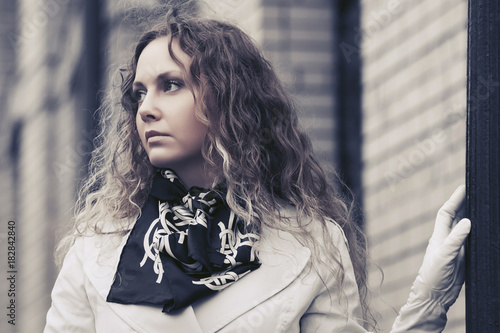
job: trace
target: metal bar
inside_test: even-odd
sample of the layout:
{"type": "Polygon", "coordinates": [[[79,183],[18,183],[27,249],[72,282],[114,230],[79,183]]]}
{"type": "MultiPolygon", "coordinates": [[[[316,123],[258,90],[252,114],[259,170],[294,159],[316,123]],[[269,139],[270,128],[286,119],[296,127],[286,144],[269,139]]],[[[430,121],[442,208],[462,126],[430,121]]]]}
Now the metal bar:
{"type": "Polygon", "coordinates": [[[106,37],[103,27],[103,16],[101,12],[102,1],[98,0],[87,0],[85,3],[85,47],[83,55],[84,69],[84,81],[84,99],[83,103],[87,114],[85,113],[86,129],[95,137],[98,126],[99,118],[94,116],[94,112],[98,109],[100,102],[98,94],[102,87],[102,76],[105,57],[103,54],[102,44],[106,37]]]}
{"type": "Polygon", "coordinates": [[[337,138],[338,146],[337,162],[341,178],[351,190],[355,197],[355,203],[357,207],[354,217],[360,226],[364,225],[361,210],[363,206],[362,197],[363,199],[361,150],[362,144],[362,112],[361,102],[362,98],[361,69],[361,45],[356,44],[357,29],[361,26],[360,17],[361,13],[359,0],[352,1],[348,0],[337,1],[338,11],[337,25],[338,41],[338,59],[336,68],[337,86],[338,134],[337,138]]]}
{"type": "Polygon", "coordinates": [[[483,332],[500,332],[500,171],[500,88],[500,3],[496,0],[469,0],[469,12],[467,112],[467,152],[466,173],[467,195],[467,215],[472,220],[473,226],[467,245],[466,266],[466,331],[470,333],[483,332]]]}

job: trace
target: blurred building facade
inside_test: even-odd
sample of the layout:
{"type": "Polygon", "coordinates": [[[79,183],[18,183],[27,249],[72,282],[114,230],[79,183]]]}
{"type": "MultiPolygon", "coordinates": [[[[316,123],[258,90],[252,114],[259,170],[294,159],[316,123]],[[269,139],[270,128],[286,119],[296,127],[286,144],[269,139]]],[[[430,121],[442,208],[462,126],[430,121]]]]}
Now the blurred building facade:
{"type": "MultiPolygon", "coordinates": [[[[428,240],[432,232],[437,211],[458,185],[465,184],[465,144],[467,33],[467,1],[461,0],[433,1],[409,1],[405,0],[379,1],[362,1],[362,25],[353,45],[362,45],[363,65],[363,172],[364,206],[369,243],[373,260],[383,268],[385,276],[377,306],[383,317],[380,323],[384,333],[389,331],[394,312],[389,306],[399,309],[406,301],[409,289],[421,263],[428,240]]],[[[463,289],[461,296],[449,313],[445,332],[465,332],[465,303],[463,289]]],[[[372,288],[379,289],[380,275],[374,269],[372,288]]]]}
{"type": "MultiPolygon", "coordinates": [[[[347,48],[342,48],[338,38],[339,2],[327,0],[212,0],[206,14],[236,21],[260,44],[301,107],[300,120],[312,137],[315,150],[326,169],[338,166],[339,80],[336,74],[340,58],[359,55],[362,46],[363,66],[363,179],[367,230],[374,260],[382,266],[386,276],[381,292],[385,305],[381,325],[384,329],[396,316],[391,306],[398,309],[404,302],[423,255],[437,209],[456,185],[464,182],[465,131],[463,114],[465,110],[465,51],[466,9],[464,0],[449,0],[443,3],[404,1],[366,1],[362,3],[361,22],[352,25],[355,37],[347,48]]],[[[5,248],[7,220],[15,220],[17,228],[17,320],[15,328],[2,320],[0,326],[2,332],[41,332],[50,302],[50,290],[57,274],[53,259],[54,247],[58,234],[70,220],[79,180],[85,176],[88,154],[92,148],[94,113],[99,101],[98,94],[109,84],[111,75],[127,58],[131,45],[142,29],[125,18],[131,6],[148,6],[156,1],[54,0],[1,1],[0,24],[3,45],[0,51],[0,103],[5,106],[0,113],[1,126],[0,201],[2,255],[5,248]]],[[[463,311],[453,310],[446,332],[463,332],[463,311]]],[[[8,285],[2,277],[0,284],[3,295],[8,285]]]]}
{"type": "MultiPolygon", "coordinates": [[[[2,135],[8,144],[2,147],[2,174],[7,176],[1,180],[4,186],[9,185],[2,193],[2,206],[9,207],[10,213],[2,214],[2,233],[7,232],[4,226],[6,217],[16,222],[15,302],[16,308],[15,326],[1,320],[1,332],[39,332],[45,320],[45,312],[50,303],[49,291],[57,273],[54,265],[53,252],[55,232],[62,223],[70,220],[78,176],[85,154],[92,147],[80,145],[87,117],[82,115],[85,109],[85,88],[80,85],[87,69],[83,66],[84,48],[85,6],[83,2],[55,1],[9,1],[9,11],[1,11],[2,22],[13,22],[2,34],[2,53],[14,52],[15,57],[8,68],[13,69],[13,73],[2,86],[2,91],[9,97],[2,102],[2,135]]],[[[2,302],[10,301],[4,295],[6,284],[2,284],[2,302]]],[[[2,258],[6,258],[6,244],[2,242],[2,258]]]]}
{"type": "MultiPolygon", "coordinates": [[[[5,301],[9,300],[3,295],[7,295],[10,285],[7,281],[8,262],[7,257],[8,229],[7,229],[9,221],[14,220],[14,215],[13,170],[11,163],[11,141],[10,139],[11,133],[17,131],[14,129],[10,130],[6,115],[7,111],[6,104],[8,99],[15,73],[15,49],[10,46],[10,44],[6,38],[0,39],[0,106],[0,144],[0,212],[1,220],[0,225],[2,229],[0,231],[0,254],[2,258],[0,261],[0,269],[2,273],[0,280],[0,288],[2,296],[2,308],[8,305],[5,301]]],[[[8,32],[14,30],[16,23],[15,19],[16,5],[14,1],[0,1],[0,36],[6,36],[8,32]]],[[[0,331],[7,331],[7,320],[10,319],[3,314],[0,323],[0,331]]]]}

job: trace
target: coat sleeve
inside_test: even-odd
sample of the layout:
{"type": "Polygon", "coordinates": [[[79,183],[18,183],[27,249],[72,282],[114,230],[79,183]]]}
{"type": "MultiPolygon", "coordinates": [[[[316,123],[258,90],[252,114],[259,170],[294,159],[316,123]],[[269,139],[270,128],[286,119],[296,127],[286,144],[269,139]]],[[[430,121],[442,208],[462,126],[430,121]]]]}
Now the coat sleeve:
{"type": "Polygon", "coordinates": [[[302,317],[300,323],[301,328],[300,331],[305,333],[314,332],[333,332],[356,333],[365,333],[366,331],[358,322],[355,318],[345,314],[343,311],[349,309],[342,309],[340,304],[336,303],[338,299],[331,292],[325,291],[316,297],[307,311],[302,317]],[[333,301],[330,297],[334,296],[333,301]]]}
{"type": "Polygon", "coordinates": [[[319,275],[317,282],[318,293],[307,310],[303,315],[300,321],[301,332],[336,332],[363,333],[367,331],[360,324],[362,316],[360,305],[358,288],[355,280],[354,273],[348,250],[347,240],[340,226],[333,222],[328,228],[333,242],[337,245],[344,268],[345,272],[345,277],[342,286],[342,290],[339,290],[337,281],[329,269],[324,269],[319,275]]]}
{"type": "Polygon", "coordinates": [[[52,305],[48,312],[46,326],[43,333],[68,332],[83,332],[90,333],[95,331],[94,315],[86,292],[85,283],[85,275],[83,271],[83,264],[80,256],[83,254],[83,238],[78,238],[65,257],[63,265],[55,284],[51,295],[52,299],[52,305]]]}
{"type": "MultiPolygon", "coordinates": [[[[324,270],[320,275],[319,282],[322,287],[316,287],[319,291],[309,307],[300,320],[301,332],[342,332],[359,333],[367,331],[360,325],[362,315],[360,309],[358,288],[355,280],[354,273],[348,250],[348,244],[341,228],[333,222],[330,231],[332,241],[337,244],[345,272],[345,277],[341,292],[339,290],[336,280],[328,271],[324,270]]],[[[407,302],[402,308],[392,327],[391,333],[414,332],[420,332],[435,333],[442,332],[446,324],[446,307],[439,302],[439,295],[434,295],[432,291],[423,292],[429,288],[420,287],[418,277],[407,302]]]]}

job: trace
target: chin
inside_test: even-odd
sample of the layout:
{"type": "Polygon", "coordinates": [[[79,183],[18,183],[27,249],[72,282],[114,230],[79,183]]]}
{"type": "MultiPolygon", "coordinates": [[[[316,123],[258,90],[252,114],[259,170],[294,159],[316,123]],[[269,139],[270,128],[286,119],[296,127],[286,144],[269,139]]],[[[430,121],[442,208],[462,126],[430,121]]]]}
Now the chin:
{"type": "Polygon", "coordinates": [[[151,164],[156,168],[162,169],[167,168],[173,168],[174,163],[162,160],[150,159],[151,164]]]}
{"type": "Polygon", "coordinates": [[[176,163],[176,162],[180,159],[175,157],[178,157],[172,154],[165,154],[164,152],[154,151],[150,151],[148,154],[149,160],[152,165],[157,168],[167,168],[176,163]]]}
{"type": "Polygon", "coordinates": [[[177,169],[186,167],[186,163],[185,161],[171,158],[166,158],[150,157],[150,163],[155,167],[161,169],[170,168],[174,170],[174,171],[178,171],[177,169]]]}
{"type": "Polygon", "coordinates": [[[168,168],[172,169],[177,172],[180,172],[185,169],[191,169],[198,166],[204,164],[204,160],[201,154],[165,154],[156,154],[152,151],[149,156],[150,163],[155,167],[161,169],[168,168]]]}

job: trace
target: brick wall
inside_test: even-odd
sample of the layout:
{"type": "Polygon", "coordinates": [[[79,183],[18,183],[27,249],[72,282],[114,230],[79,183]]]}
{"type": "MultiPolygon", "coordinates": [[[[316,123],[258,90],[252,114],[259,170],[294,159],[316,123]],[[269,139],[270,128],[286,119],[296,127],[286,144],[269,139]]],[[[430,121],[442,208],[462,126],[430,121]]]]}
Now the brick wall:
{"type": "MultiPolygon", "coordinates": [[[[467,3],[461,0],[431,1],[392,0],[388,1],[362,1],[362,26],[359,30],[359,39],[353,43],[363,42],[363,118],[364,201],[371,253],[375,262],[383,269],[385,276],[380,292],[382,300],[377,301],[377,307],[382,313],[381,327],[387,333],[395,316],[394,308],[399,309],[405,302],[412,282],[421,263],[437,210],[458,185],[465,183],[465,125],[466,79],[467,3]]],[[[462,295],[450,312],[448,324],[444,332],[464,332],[464,296],[462,295]]],[[[372,274],[373,287],[378,287],[381,278],[376,271],[372,274]]]]}

